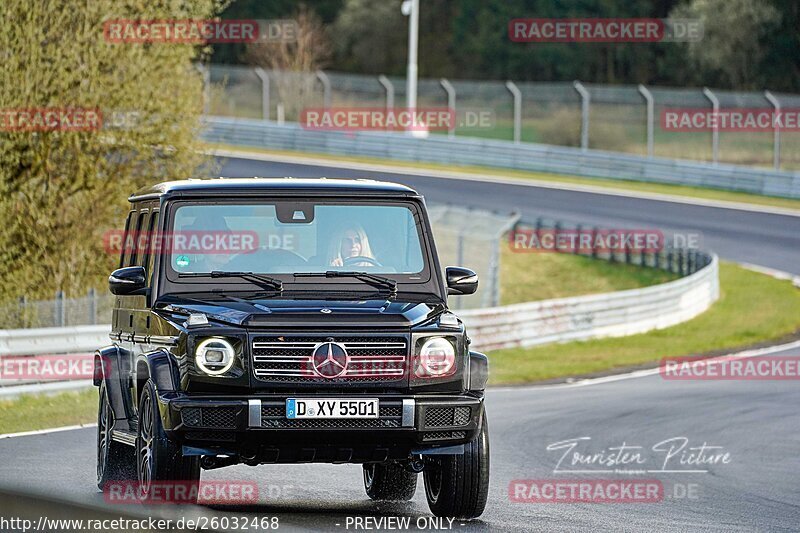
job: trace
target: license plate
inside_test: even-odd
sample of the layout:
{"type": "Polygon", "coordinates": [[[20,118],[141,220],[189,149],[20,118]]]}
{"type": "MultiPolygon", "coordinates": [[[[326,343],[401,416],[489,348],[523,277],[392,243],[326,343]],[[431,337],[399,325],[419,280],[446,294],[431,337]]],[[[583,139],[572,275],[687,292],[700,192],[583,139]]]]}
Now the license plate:
{"type": "Polygon", "coordinates": [[[310,418],[321,419],[378,418],[379,402],[378,398],[366,399],[346,399],[336,398],[304,399],[288,398],[286,402],[286,418],[291,419],[305,419],[310,418]]]}

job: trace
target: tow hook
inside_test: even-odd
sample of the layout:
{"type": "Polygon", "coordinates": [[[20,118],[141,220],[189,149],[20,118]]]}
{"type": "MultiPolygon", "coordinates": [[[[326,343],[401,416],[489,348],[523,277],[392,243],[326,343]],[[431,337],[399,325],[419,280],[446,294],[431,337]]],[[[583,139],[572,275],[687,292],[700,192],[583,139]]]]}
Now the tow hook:
{"type": "Polygon", "coordinates": [[[215,456],[203,455],[200,461],[201,467],[205,470],[211,470],[233,465],[240,463],[238,456],[215,456]]]}
{"type": "Polygon", "coordinates": [[[421,473],[424,469],[424,462],[421,456],[410,456],[405,465],[406,469],[410,472],[417,473],[421,473]]]}

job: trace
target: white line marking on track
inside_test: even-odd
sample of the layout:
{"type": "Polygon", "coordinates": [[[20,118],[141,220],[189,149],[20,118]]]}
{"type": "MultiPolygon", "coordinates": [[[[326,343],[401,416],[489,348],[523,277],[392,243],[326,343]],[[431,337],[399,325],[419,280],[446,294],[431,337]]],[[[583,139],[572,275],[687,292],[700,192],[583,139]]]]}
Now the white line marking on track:
{"type": "Polygon", "coordinates": [[[10,438],[40,435],[74,430],[88,428],[96,427],[97,423],[87,423],[87,424],[67,426],[38,430],[5,434],[0,435],[0,440],[10,438]]]}
{"type": "MultiPolygon", "coordinates": [[[[332,168],[359,170],[405,175],[495,183],[580,192],[612,196],[619,196],[674,203],[787,216],[800,217],[800,210],[740,202],[708,199],[661,193],[652,193],[626,190],[600,186],[546,181],[526,178],[516,178],[487,173],[481,175],[454,171],[446,171],[377,163],[350,162],[330,159],[276,154],[265,154],[235,150],[214,149],[203,152],[213,156],[262,161],[288,163],[311,166],[324,166],[332,168]]],[[[588,176],[582,179],[593,179],[588,176]]]]}

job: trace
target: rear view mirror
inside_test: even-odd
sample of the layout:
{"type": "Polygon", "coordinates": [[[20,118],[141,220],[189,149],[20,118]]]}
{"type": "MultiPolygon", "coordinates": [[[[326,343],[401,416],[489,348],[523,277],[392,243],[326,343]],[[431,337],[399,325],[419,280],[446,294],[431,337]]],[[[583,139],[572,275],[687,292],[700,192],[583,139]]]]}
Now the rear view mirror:
{"type": "Polygon", "coordinates": [[[466,295],[475,293],[478,287],[478,275],[473,271],[469,269],[461,267],[446,267],[446,281],[449,295],[466,295]]]}
{"type": "Polygon", "coordinates": [[[142,289],[146,288],[146,276],[145,269],[141,266],[133,266],[118,269],[112,272],[109,278],[109,286],[110,292],[116,295],[124,295],[141,294],[142,289]]]}

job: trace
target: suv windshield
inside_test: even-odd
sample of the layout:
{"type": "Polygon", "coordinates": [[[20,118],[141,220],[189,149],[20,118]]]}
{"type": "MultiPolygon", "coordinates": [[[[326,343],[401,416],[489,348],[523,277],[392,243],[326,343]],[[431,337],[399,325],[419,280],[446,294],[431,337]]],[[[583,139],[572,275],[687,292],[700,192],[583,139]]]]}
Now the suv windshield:
{"type": "Polygon", "coordinates": [[[222,272],[248,272],[266,274],[287,274],[334,271],[359,271],[377,274],[419,275],[425,268],[425,256],[422,252],[419,229],[410,204],[368,204],[295,201],[267,201],[258,203],[201,203],[181,204],[174,212],[169,254],[171,268],[180,274],[222,272]]]}

